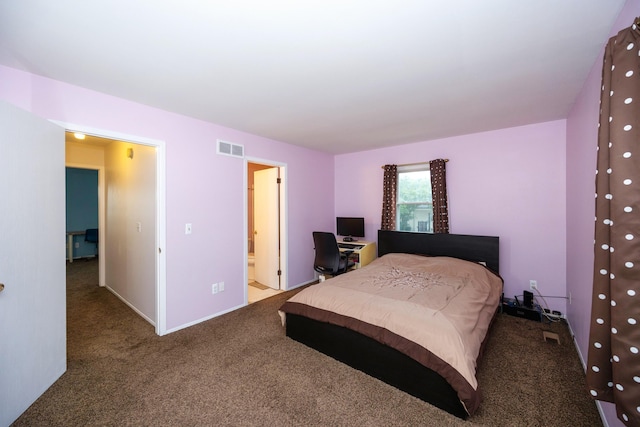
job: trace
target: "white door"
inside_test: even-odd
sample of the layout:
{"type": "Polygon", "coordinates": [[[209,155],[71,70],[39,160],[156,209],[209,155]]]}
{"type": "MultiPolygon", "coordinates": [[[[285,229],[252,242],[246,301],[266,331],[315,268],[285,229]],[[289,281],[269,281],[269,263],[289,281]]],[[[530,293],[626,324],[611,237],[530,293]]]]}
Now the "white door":
{"type": "Polygon", "coordinates": [[[0,293],[0,426],[9,425],[66,371],[66,291],[65,250],[65,156],[64,129],[4,102],[0,101],[0,281],[5,286],[0,293]]]}
{"type": "Polygon", "coordinates": [[[279,168],[275,167],[254,172],[254,191],[255,257],[255,278],[257,282],[275,289],[280,289],[280,277],[278,273],[280,268],[279,229],[279,168]]]}

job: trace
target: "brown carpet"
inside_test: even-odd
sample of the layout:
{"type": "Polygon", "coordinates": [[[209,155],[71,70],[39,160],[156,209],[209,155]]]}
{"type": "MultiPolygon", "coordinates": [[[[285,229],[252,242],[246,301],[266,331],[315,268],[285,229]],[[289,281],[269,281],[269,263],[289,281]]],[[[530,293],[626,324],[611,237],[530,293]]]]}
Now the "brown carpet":
{"type": "Polygon", "coordinates": [[[584,373],[565,324],[546,325],[505,315],[497,317],[479,372],[479,380],[484,392],[484,401],[478,414],[466,421],[460,420],[398,390],[285,337],[276,310],[294,291],[278,295],[189,328],[161,337],[156,336],[152,327],[105,289],[97,287],[97,261],[75,262],[68,267],[68,371],[15,422],[15,426],[323,426],[465,426],[476,425],[499,426],[602,426],[594,403],[585,392],[584,373]],[[560,333],[561,345],[542,341],[542,329],[549,329],[560,333]]]}

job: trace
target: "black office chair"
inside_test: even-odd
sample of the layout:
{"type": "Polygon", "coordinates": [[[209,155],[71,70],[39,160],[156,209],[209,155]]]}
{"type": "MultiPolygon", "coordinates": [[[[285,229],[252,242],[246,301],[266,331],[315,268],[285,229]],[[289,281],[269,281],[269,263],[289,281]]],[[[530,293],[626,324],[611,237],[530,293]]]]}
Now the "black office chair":
{"type": "Polygon", "coordinates": [[[348,251],[340,252],[334,233],[315,231],[313,235],[315,250],[314,270],[320,273],[335,276],[346,272],[355,265],[354,261],[348,258],[353,251],[348,251]]]}
{"type": "Polygon", "coordinates": [[[96,246],[96,257],[98,254],[98,229],[87,229],[85,232],[85,242],[90,243],[94,243],[96,246]]]}

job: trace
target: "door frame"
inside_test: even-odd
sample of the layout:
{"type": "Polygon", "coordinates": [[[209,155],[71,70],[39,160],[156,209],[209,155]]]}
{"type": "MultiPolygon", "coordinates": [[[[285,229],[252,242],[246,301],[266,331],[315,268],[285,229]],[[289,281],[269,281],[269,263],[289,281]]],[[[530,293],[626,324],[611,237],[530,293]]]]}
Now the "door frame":
{"type": "MultiPolygon", "coordinates": [[[[166,208],[166,152],[165,141],[86,126],[53,120],[49,121],[62,127],[69,132],[78,132],[94,136],[126,142],[154,147],[156,151],[156,240],[157,248],[156,257],[155,316],[155,333],[161,336],[167,334],[166,323],[166,208]]],[[[102,235],[99,237],[101,254],[107,253],[102,246],[104,239],[102,235]]],[[[107,221],[103,216],[100,229],[104,229],[102,221],[107,221]]],[[[104,257],[100,256],[101,262],[104,257]]]]}
{"type": "Polygon", "coordinates": [[[289,289],[288,284],[288,223],[287,219],[288,215],[288,191],[287,164],[272,160],[254,157],[244,156],[243,179],[243,199],[244,207],[243,230],[244,284],[244,305],[248,305],[248,218],[248,163],[254,163],[261,164],[273,167],[278,167],[281,180],[280,195],[279,217],[280,225],[280,267],[281,271],[280,284],[280,289],[285,291],[289,289]]]}

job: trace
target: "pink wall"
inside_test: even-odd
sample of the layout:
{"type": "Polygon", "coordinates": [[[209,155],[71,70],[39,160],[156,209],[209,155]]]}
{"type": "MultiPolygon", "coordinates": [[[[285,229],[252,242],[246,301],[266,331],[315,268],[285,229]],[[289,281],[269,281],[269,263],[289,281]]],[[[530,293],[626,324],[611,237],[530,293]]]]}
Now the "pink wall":
{"type": "Polygon", "coordinates": [[[234,308],[244,304],[246,225],[244,221],[244,160],[216,154],[216,138],[244,145],[247,156],[286,164],[288,181],[288,269],[289,289],[314,279],[312,230],[333,224],[333,181],[334,177],[333,156],[256,136],[139,104],[5,67],[0,66],[0,98],[44,118],[130,135],[165,141],[166,149],[166,213],[167,329],[171,330],[234,308]],[[225,281],[225,292],[212,296],[211,283],[225,281]],[[193,235],[184,235],[184,223],[193,223],[193,235]]]}
{"type": "MultiPolygon", "coordinates": [[[[530,279],[536,279],[543,295],[565,295],[565,212],[565,120],[557,121],[418,143],[337,156],[335,164],[336,215],[357,215],[366,217],[367,240],[376,240],[376,231],[380,225],[383,171],[380,166],[389,163],[411,163],[439,158],[447,158],[447,182],[450,206],[451,233],[464,234],[495,235],[500,237],[501,255],[501,273],[505,281],[505,296],[513,296],[528,288],[530,279]]],[[[566,312],[565,299],[547,299],[551,308],[566,312]]]]}
{"type": "MultiPolygon", "coordinates": [[[[586,82],[567,119],[567,287],[567,291],[571,292],[573,301],[568,310],[571,326],[574,333],[576,342],[585,363],[587,358],[592,289],[594,215],[595,173],[596,163],[597,125],[599,118],[599,103],[602,67],[602,57],[606,40],[602,44],[602,53],[592,68],[586,82]]],[[[628,0],[611,30],[610,36],[614,36],[618,31],[631,25],[635,17],[640,16],[640,0],[628,0]]],[[[609,426],[623,426],[622,422],[617,418],[614,405],[607,403],[602,403],[602,410],[609,426]]]]}

